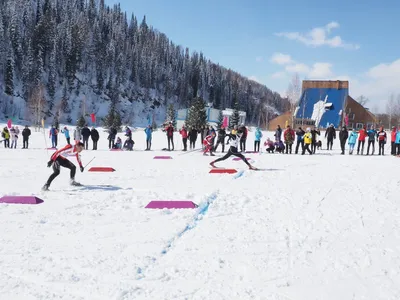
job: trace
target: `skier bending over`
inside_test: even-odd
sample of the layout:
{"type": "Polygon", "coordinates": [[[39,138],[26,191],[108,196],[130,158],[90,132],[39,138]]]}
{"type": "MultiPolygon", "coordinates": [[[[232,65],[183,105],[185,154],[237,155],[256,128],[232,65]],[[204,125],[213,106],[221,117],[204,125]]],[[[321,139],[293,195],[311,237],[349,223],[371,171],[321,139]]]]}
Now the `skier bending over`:
{"type": "Polygon", "coordinates": [[[46,183],[41,190],[47,191],[51,183],[60,173],[60,166],[65,168],[70,169],[70,184],[74,186],[80,186],[81,184],[75,181],[76,166],[72,162],[68,160],[65,156],[75,156],[77,160],[80,167],[81,172],[83,172],[84,168],[81,161],[79,153],[84,149],[84,144],[81,142],[77,142],[77,144],[73,146],[69,144],[63,148],[57,151],[52,155],[50,160],[47,165],[49,167],[53,166],[53,174],[51,174],[46,183]]]}
{"type": "Polygon", "coordinates": [[[230,146],[228,153],[224,156],[216,160],[211,162],[210,165],[215,168],[216,168],[215,163],[228,159],[232,155],[240,158],[248,165],[249,169],[253,170],[257,170],[257,168],[253,167],[239,151],[238,153],[238,145],[240,140],[243,133],[241,132],[236,133],[238,134],[233,134],[231,133],[228,135],[229,137],[227,142],[230,146]]]}

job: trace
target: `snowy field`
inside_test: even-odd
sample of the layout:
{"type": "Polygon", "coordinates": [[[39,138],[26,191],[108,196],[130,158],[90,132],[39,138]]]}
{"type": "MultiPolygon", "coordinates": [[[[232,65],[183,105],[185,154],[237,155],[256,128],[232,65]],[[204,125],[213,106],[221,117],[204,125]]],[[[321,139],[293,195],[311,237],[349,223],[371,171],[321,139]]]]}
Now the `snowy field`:
{"type": "MultiPolygon", "coordinates": [[[[145,135],[141,129],[132,135],[136,143],[134,152],[111,152],[107,150],[106,134],[102,132],[98,151],[83,151],[82,156],[84,165],[95,156],[92,166],[110,166],[117,170],[113,173],[77,173],[76,180],[86,186],[77,188],[69,186],[69,171],[64,169],[47,192],[39,191],[52,171],[45,166],[51,153],[46,153],[43,133],[33,132],[29,150],[0,148],[0,195],[35,195],[43,199],[44,203],[37,205],[0,204],[0,299],[42,300],[47,299],[85,300],[172,299],[240,299],[297,300],[400,299],[400,194],[399,159],[389,156],[340,156],[338,139],[333,152],[319,151],[318,155],[249,154],[255,165],[265,171],[249,171],[243,162],[230,160],[217,165],[237,168],[239,173],[232,175],[209,174],[211,157],[204,157],[199,153],[167,152],[157,151],[167,146],[164,133],[156,132],[153,137],[153,151],[145,153],[145,135]],[[191,200],[199,205],[198,209],[178,210],[152,210],[143,208],[152,200],[191,200]],[[173,160],[153,160],[153,155],[173,155],[173,160]]],[[[176,133],[176,149],[183,147],[176,133]]],[[[252,148],[252,132],[247,147],[252,148]]],[[[64,138],[60,137],[59,144],[64,145],[64,138]]]]}

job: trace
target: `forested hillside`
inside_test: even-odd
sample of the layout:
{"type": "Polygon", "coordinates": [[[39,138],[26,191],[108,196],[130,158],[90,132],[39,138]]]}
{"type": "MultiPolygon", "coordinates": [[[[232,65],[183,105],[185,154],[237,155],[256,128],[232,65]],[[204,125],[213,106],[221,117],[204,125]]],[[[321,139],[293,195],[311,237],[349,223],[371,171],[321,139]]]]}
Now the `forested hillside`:
{"type": "Polygon", "coordinates": [[[61,122],[75,123],[81,115],[86,115],[95,112],[99,121],[111,109],[121,114],[123,122],[138,125],[153,116],[159,121],[165,117],[166,103],[172,103],[176,109],[187,107],[196,95],[208,102],[212,102],[215,108],[232,107],[235,100],[239,101],[240,107],[248,113],[247,123],[256,123],[267,107],[271,110],[283,111],[287,106],[287,101],[266,87],[210,61],[202,54],[174,44],[167,36],[148,25],[145,18],[139,21],[134,15],[129,16],[117,5],[109,7],[101,0],[0,0],[0,118],[11,117],[35,122],[44,117],[49,124],[56,118],[61,122]]]}

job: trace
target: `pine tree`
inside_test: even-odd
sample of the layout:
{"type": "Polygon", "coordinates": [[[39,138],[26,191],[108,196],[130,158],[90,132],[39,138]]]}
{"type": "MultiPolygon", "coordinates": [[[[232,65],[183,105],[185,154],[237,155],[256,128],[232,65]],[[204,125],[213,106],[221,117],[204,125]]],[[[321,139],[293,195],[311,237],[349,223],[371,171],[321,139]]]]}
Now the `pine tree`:
{"type": "Polygon", "coordinates": [[[53,123],[51,124],[55,126],[55,128],[59,129],[59,124],[60,126],[59,121],[59,113],[58,110],[54,116],[53,123]]]}
{"type": "Polygon", "coordinates": [[[233,113],[230,119],[230,126],[232,129],[235,125],[239,125],[240,118],[239,109],[239,105],[236,94],[235,96],[235,100],[236,99],[234,103],[233,109],[234,109],[233,113]]]}
{"type": "Polygon", "coordinates": [[[118,112],[114,111],[114,116],[112,126],[114,128],[118,131],[122,131],[121,130],[122,123],[120,114],[118,112]]]}
{"type": "Polygon", "coordinates": [[[207,114],[206,112],[204,100],[200,98],[195,98],[192,103],[192,105],[189,109],[187,117],[186,124],[188,127],[192,127],[199,128],[207,125],[207,114]]]}
{"type": "Polygon", "coordinates": [[[166,121],[167,123],[172,122],[173,127],[176,129],[176,112],[173,104],[169,104],[168,108],[167,109],[166,121]]]}
{"type": "Polygon", "coordinates": [[[86,125],[86,121],[84,116],[82,114],[77,121],[77,126],[82,128],[83,127],[86,125]]]}
{"type": "Polygon", "coordinates": [[[223,124],[224,117],[221,109],[219,112],[219,113],[217,125],[218,129],[219,127],[220,129],[223,124]]]}

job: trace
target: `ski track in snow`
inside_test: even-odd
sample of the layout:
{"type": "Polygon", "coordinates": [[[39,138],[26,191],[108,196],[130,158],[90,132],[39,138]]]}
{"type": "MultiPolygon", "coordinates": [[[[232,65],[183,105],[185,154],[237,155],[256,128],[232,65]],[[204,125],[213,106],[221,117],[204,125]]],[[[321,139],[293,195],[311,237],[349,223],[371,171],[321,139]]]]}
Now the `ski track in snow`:
{"type": "MultiPolygon", "coordinates": [[[[229,160],[217,164],[222,167],[237,168],[239,172],[231,175],[208,174],[211,157],[204,157],[199,153],[166,152],[174,159],[161,161],[151,159],[156,155],[166,155],[161,151],[106,152],[106,133],[101,132],[100,151],[88,151],[81,154],[84,163],[97,156],[90,166],[111,166],[117,170],[112,173],[77,173],[77,180],[83,183],[85,187],[69,187],[67,170],[63,169],[48,193],[39,191],[52,171],[45,166],[52,151],[45,152],[43,134],[33,132],[30,150],[0,148],[1,181],[0,195],[36,195],[46,202],[35,206],[0,204],[0,299],[41,300],[45,299],[92,300],[171,299],[230,299],[317,300],[353,299],[400,300],[400,189],[396,166],[400,160],[389,156],[340,156],[337,141],[331,154],[322,149],[320,155],[246,154],[261,171],[248,171],[243,162],[229,160]],[[148,210],[143,207],[152,200],[191,200],[200,206],[196,209],[178,210],[148,210]]],[[[166,140],[164,133],[156,132],[153,138],[153,149],[165,148],[166,140]]],[[[143,149],[145,144],[143,131],[134,132],[135,147],[143,149]]],[[[180,150],[181,144],[176,133],[175,146],[180,150]]],[[[264,137],[272,137],[274,133],[264,133],[264,137]]],[[[248,145],[254,143],[250,137],[248,145]]]]}

